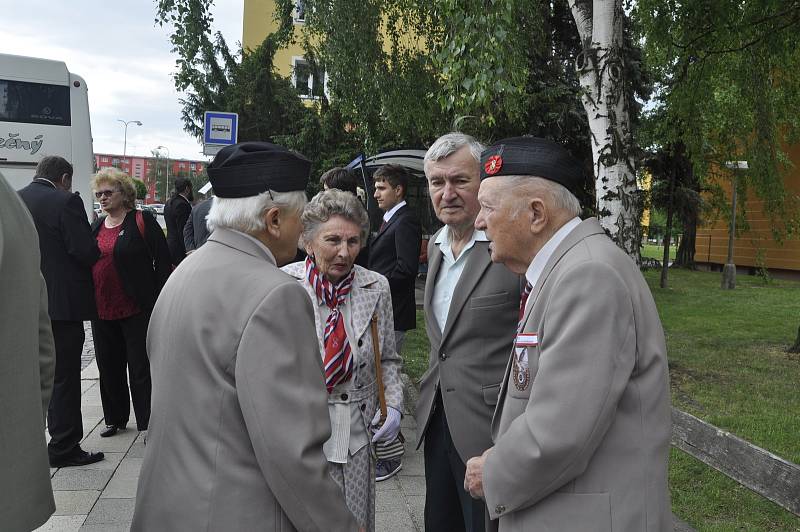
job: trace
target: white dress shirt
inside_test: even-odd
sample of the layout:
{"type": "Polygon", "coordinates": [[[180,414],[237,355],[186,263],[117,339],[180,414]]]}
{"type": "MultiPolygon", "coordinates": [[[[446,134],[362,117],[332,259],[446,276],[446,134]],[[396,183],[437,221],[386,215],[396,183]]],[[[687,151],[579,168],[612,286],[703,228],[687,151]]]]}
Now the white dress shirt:
{"type": "MultiPolygon", "coordinates": [[[[534,288],[548,261],[557,247],[581,222],[580,217],[575,217],[562,226],[545,244],[539,252],[535,256],[525,274],[527,280],[534,288]]],[[[526,311],[531,303],[531,297],[526,301],[526,311]]]]}
{"type": "Polygon", "coordinates": [[[435,242],[443,256],[432,294],[432,310],[441,331],[443,332],[449,312],[450,306],[455,289],[466,264],[469,255],[476,241],[487,242],[488,239],[483,231],[474,230],[471,238],[462,251],[458,258],[454,257],[450,240],[449,226],[445,226],[438,236],[435,242]]]}
{"type": "Polygon", "coordinates": [[[383,222],[388,223],[396,212],[401,208],[407,204],[405,200],[402,200],[391,209],[383,215],[383,222]]]}

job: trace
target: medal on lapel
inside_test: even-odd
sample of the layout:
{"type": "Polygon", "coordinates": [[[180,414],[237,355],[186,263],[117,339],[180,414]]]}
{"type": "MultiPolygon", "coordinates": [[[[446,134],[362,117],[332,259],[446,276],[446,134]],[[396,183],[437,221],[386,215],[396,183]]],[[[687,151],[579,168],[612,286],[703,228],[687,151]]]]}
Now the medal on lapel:
{"type": "Polygon", "coordinates": [[[528,347],[534,347],[538,345],[538,334],[534,333],[518,333],[515,339],[514,346],[514,362],[512,370],[512,375],[515,387],[521,392],[526,390],[530,384],[530,374],[528,358],[528,347]]]}

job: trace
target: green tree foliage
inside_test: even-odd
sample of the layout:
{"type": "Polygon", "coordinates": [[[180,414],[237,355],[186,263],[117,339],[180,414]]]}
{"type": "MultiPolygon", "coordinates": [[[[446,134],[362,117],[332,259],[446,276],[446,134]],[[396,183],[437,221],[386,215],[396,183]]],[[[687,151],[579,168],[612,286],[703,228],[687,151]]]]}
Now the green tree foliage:
{"type": "Polygon", "coordinates": [[[153,149],[152,153],[154,157],[153,163],[149,165],[146,177],[148,183],[155,183],[154,189],[155,197],[159,202],[164,203],[169,197],[167,189],[167,169],[171,160],[161,156],[159,151],[153,149]]]}
{"type": "MultiPolygon", "coordinates": [[[[327,2],[311,0],[305,2],[305,23],[299,38],[305,51],[305,56],[319,80],[326,73],[328,94],[322,95],[320,106],[323,118],[332,103],[336,107],[333,123],[341,121],[365,152],[372,153],[390,147],[423,147],[438,134],[445,120],[433,95],[437,92],[438,84],[429,54],[425,50],[425,10],[411,0],[339,0],[327,2]]],[[[290,0],[278,0],[279,11],[286,13],[295,3],[290,0]]]]}
{"type": "Polygon", "coordinates": [[[140,200],[144,200],[147,195],[147,187],[143,181],[135,178],[132,178],[136,191],[136,199],[140,200]]]}
{"type": "Polygon", "coordinates": [[[203,113],[212,109],[239,113],[239,141],[269,140],[278,135],[284,135],[298,132],[305,118],[311,111],[303,106],[289,80],[276,74],[273,65],[274,52],[285,42],[291,30],[291,20],[254,50],[231,52],[220,32],[212,34],[213,19],[209,12],[214,0],[158,0],[156,22],[171,27],[170,39],[177,58],[174,80],[177,90],[184,94],[182,98],[184,129],[197,138],[202,138],[203,113]]]}
{"type": "Polygon", "coordinates": [[[696,237],[696,228],[703,205],[699,188],[699,184],[690,160],[685,155],[685,146],[679,142],[656,152],[644,161],[652,177],[650,193],[650,204],[653,209],[666,213],[664,227],[667,232],[672,232],[676,227],[682,234],[681,240],[674,265],[694,268],[694,256],[696,237]]]}
{"type": "Polygon", "coordinates": [[[745,2],[665,2],[658,0],[639,0],[632,11],[645,40],[646,60],[658,79],[655,105],[650,111],[646,129],[649,143],[656,147],[682,142],[699,179],[708,182],[724,177],[720,170],[728,160],[748,160],[750,171],[742,174],[743,190],[750,189],[766,202],[764,210],[773,217],[774,236],[779,237],[795,229],[796,221],[796,204],[784,189],[784,176],[791,165],[783,149],[800,138],[800,121],[797,111],[800,106],[800,50],[795,41],[800,25],[800,1],[752,0],[745,2]]]}
{"type": "MultiPolygon", "coordinates": [[[[171,39],[177,58],[176,88],[184,92],[184,120],[187,131],[199,136],[201,111],[211,108],[240,112],[241,141],[250,138],[270,139],[303,152],[313,160],[315,173],[348,160],[360,151],[370,154],[389,148],[426,146],[441,134],[456,127],[489,142],[510,136],[533,134],[563,142],[585,164],[587,175],[592,175],[592,153],[587,139],[590,135],[574,64],[583,47],[566,0],[552,2],[419,0],[307,0],[303,30],[298,37],[317,80],[327,74],[327,91],[310,110],[300,104],[288,81],[275,74],[271,63],[276,50],[294,38],[291,0],[276,0],[280,30],[254,50],[232,55],[220,35],[212,36],[210,10],[213,0],[159,0],[156,20],[172,28],[171,39]]],[[[631,80],[624,90],[635,123],[637,105],[634,96],[647,94],[647,84],[631,39],[625,39],[625,51],[632,59],[624,62],[626,78],[631,80]]]]}

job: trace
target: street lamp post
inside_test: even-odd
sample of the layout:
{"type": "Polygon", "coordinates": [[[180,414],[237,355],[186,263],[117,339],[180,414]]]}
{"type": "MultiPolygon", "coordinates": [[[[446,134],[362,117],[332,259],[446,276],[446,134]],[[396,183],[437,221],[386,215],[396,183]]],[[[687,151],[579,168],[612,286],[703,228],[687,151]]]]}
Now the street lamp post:
{"type": "Polygon", "coordinates": [[[163,149],[167,151],[166,169],[165,190],[165,197],[164,204],[169,196],[168,179],[169,181],[169,170],[170,152],[168,147],[162,145],[158,145],[157,149],[163,149]]]}
{"type": "Polygon", "coordinates": [[[734,241],[736,225],[737,187],[737,170],[748,170],[748,161],[730,161],[725,164],[726,168],[731,169],[733,174],[732,183],[731,218],[730,225],[726,263],[723,268],[723,272],[721,284],[721,289],[734,289],[736,284],[736,266],[733,261],[733,257],[734,241]]]}
{"type": "Polygon", "coordinates": [[[124,124],[124,142],[123,157],[126,157],[127,139],[127,129],[129,124],[133,123],[139,126],[142,126],[142,122],[138,120],[133,120],[127,121],[120,119],[116,120],[124,124]]]}

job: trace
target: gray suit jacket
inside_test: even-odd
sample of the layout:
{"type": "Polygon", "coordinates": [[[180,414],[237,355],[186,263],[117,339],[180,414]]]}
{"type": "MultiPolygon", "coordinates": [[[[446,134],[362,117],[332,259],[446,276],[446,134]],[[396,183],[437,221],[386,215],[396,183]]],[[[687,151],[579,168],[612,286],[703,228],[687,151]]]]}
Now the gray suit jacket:
{"type": "Polygon", "coordinates": [[[29,531],[43,524],[55,510],[51,486],[44,428],[44,419],[52,392],[55,358],[54,346],[48,313],[46,285],[40,271],[40,258],[37,232],[30,214],[13,188],[0,176],[0,406],[0,494],[1,529],[11,531],[29,531]]]}
{"type": "Polygon", "coordinates": [[[441,252],[435,244],[438,233],[430,241],[428,247],[429,266],[424,296],[424,305],[427,335],[430,341],[429,368],[421,379],[420,394],[416,410],[416,417],[419,427],[418,446],[423,440],[431,415],[437,388],[441,387],[442,399],[453,443],[463,461],[480,454],[492,445],[490,427],[492,417],[518,318],[520,291],[520,278],[501,265],[491,263],[487,242],[475,242],[454,292],[444,330],[440,329],[432,310],[432,299],[435,285],[443,259],[441,252]]]}
{"type": "Polygon", "coordinates": [[[305,292],[293,278],[277,269],[273,256],[265,246],[241,233],[218,227],[204,246],[183,261],[166,283],[153,310],[147,340],[153,382],[151,418],[132,527],[132,531],[199,531],[248,530],[355,531],[358,526],[347,508],[343,494],[331,478],[321,447],[330,434],[327,400],[311,305],[305,292]]]}
{"type": "Polygon", "coordinates": [[[670,402],[665,339],[651,292],[634,262],[608,238],[595,218],[583,221],[556,248],[530,296],[531,302],[524,318],[523,333],[538,335],[538,345],[517,349],[509,362],[492,426],[495,447],[484,464],[483,482],[487,505],[492,518],[500,518],[500,531],[544,531],[651,532],[672,530],[667,474],[670,427],[670,402]],[[515,379],[514,360],[521,355],[527,356],[530,379],[515,379]]]}

